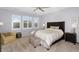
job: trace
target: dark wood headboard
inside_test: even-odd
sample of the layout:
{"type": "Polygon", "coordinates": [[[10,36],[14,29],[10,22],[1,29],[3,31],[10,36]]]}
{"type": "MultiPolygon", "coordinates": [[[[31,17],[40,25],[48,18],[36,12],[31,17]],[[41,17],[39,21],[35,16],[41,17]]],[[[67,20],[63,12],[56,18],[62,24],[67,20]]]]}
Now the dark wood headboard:
{"type": "Polygon", "coordinates": [[[50,28],[50,26],[59,26],[59,30],[60,29],[64,30],[62,31],[65,32],[65,22],[64,21],[62,22],[47,22],[47,28],[50,28]]]}

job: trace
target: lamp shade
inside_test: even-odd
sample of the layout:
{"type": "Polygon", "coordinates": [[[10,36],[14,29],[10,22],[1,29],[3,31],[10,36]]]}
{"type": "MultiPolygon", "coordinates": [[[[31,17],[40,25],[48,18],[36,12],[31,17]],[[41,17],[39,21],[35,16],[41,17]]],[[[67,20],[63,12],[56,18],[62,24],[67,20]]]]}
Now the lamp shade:
{"type": "Polygon", "coordinates": [[[0,26],[4,25],[3,24],[3,22],[0,22],[0,26]]]}
{"type": "Polygon", "coordinates": [[[73,23],[72,26],[72,28],[76,28],[77,27],[77,23],[73,23]]]}
{"type": "Polygon", "coordinates": [[[42,25],[45,26],[45,24],[42,25]]]}

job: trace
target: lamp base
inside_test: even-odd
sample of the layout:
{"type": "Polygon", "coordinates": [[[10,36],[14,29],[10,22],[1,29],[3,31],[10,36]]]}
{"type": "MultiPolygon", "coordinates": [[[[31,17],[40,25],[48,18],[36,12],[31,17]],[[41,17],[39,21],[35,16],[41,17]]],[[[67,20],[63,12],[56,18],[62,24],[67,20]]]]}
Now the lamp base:
{"type": "Polygon", "coordinates": [[[75,28],[73,28],[73,33],[75,33],[75,28]]]}

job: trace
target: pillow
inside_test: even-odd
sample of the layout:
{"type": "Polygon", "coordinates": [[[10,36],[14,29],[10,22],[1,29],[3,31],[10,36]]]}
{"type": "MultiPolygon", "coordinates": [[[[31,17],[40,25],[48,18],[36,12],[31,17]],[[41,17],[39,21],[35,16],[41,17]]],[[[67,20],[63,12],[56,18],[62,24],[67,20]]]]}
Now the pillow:
{"type": "Polygon", "coordinates": [[[59,29],[59,26],[50,26],[51,29],[59,29]]]}
{"type": "Polygon", "coordinates": [[[55,29],[50,28],[46,28],[45,30],[46,30],[50,31],[55,29]]]}

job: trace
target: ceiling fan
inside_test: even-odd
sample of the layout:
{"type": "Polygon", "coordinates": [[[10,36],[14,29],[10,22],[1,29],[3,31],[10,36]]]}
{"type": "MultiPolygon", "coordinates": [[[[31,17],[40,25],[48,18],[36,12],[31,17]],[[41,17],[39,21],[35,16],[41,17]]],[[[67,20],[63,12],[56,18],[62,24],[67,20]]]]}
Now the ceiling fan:
{"type": "Polygon", "coordinates": [[[48,7],[35,7],[34,11],[33,9],[34,12],[38,10],[42,11],[40,12],[45,12],[45,8],[50,8],[48,7]]]}

